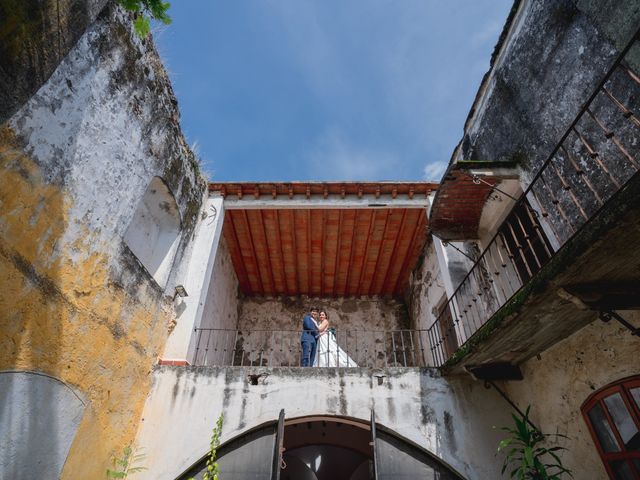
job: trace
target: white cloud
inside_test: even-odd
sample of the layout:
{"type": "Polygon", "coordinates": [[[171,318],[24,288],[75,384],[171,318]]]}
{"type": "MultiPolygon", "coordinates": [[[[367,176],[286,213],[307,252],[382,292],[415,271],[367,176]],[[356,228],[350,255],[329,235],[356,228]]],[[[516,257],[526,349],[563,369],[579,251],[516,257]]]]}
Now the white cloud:
{"type": "Polygon", "coordinates": [[[330,129],[317,138],[313,146],[304,159],[308,164],[314,178],[332,180],[379,180],[383,178],[391,178],[398,161],[397,157],[391,153],[375,149],[363,148],[355,145],[342,133],[336,129],[330,129]]]}
{"type": "Polygon", "coordinates": [[[440,181],[441,178],[445,171],[447,166],[447,162],[443,161],[434,161],[436,162],[431,162],[425,165],[424,170],[424,179],[431,181],[440,181]]]}

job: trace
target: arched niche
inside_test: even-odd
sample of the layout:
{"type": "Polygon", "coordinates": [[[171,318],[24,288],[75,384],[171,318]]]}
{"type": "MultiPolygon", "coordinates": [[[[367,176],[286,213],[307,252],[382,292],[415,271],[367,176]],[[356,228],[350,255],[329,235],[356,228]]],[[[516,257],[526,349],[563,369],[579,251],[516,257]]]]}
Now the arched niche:
{"type": "Polygon", "coordinates": [[[84,412],[85,402],[78,393],[62,381],[42,373],[22,371],[2,371],[0,375],[0,452],[0,479],[29,480],[37,478],[59,478],[72,443],[84,412]]]}
{"type": "Polygon", "coordinates": [[[173,195],[163,180],[159,177],[154,177],[147,188],[124,235],[124,242],[160,286],[164,288],[170,273],[179,241],[181,226],[181,219],[177,204],[173,195]]]}

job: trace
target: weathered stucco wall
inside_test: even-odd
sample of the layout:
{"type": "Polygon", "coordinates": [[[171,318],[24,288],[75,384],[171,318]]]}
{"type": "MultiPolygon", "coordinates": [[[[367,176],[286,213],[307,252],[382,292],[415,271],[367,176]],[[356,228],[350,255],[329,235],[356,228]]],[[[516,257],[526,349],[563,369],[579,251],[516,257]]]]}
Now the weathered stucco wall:
{"type": "Polygon", "coordinates": [[[202,320],[200,327],[204,328],[227,329],[236,329],[238,322],[238,312],[239,308],[238,293],[238,281],[225,240],[221,238],[216,256],[212,277],[209,287],[204,308],[202,320]]]}
{"type": "Polygon", "coordinates": [[[375,408],[377,423],[420,445],[460,472],[465,478],[481,480],[499,478],[499,459],[494,455],[501,433],[492,427],[505,425],[509,422],[508,407],[494,392],[467,378],[442,379],[436,371],[427,369],[396,369],[380,370],[358,369],[278,369],[159,367],[154,371],[154,384],[145,408],[136,442],[137,448],[144,448],[146,470],[139,474],[140,479],[175,478],[207,453],[212,428],[221,412],[225,415],[222,438],[224,442],[263,423],[277,419],[280,409],[284,409],[287,418],[315,415],[337,415],[369,421],[371,408],[375,408]],[[260,375],[256,386],[251,384],[249,374],[260,375]]]}
{"type": "MultiPolygon", "coordinates": [[[[102,478],[110,459],[132,440],[148,388],[150,370],[165,341],[174,312],[171,301],[121,240],[152,177],[160,176],[174,195],[182,220],[182,235],[175,262],[180,262],[198,216],[204,188],[197,177],[194,159],[179,130],[177,105],[164,69],[151,42],[142,42],[133,35],[129,17],[110,4],[74,46],[45,84],[0,128],[0,332],[0,370],[28,370],[44,372],[74,387],[86,398],[87,406],[65,464],[61,478],[102,478]]],[[[174,293],[170,279],[168,293],[174,293]]]]}
{"type": "Polygon", "coordinates": [[[230,358],[232,348],[225,352],[225,347],[235,336],[235,331],[238,325],[239,299],[238,281],[225,240],[221,238],[218,248],[201,321],[200,328],[216,330],[204,330],[194,334],[196,344],[192,364],[201,365],[221,365],[230,358]]]}
{"type": "Polygon", "coordinates": [[[65,56],[80,38],[87,28],[94,21],[108,0],[78,0],[29,2],[21,0],[7,0],[0,3],[0,90],[0,123],[5,121],[33,95],[51,75],[65,56]]]}
{"type": "MultiPolygon", "coordinates": [[[[523,409],[530,404],[532,421],[545,433],[560,433],[570,438],[560,440],[560,444],[568,449],[561,454],[564,465],[573,471],[574,478],[606,478],[607,476],[580,410],[582,404],[591,394],[612,382],[640,372],[640,362],[638,358],[640,340],[613,321],[607,324],[596,321],[541,354],[540,359],[533,358],[521,365],[524,381],[508,382],[503,385],[508,395],[523,409]]],[[[640,324],[640,312],[625,311],[620,313],[635,325],[640,324]]]]}
{"type": "Polygon", "coordinates": [[[40,373],[28,372],[0,372],[0,451],[0,472],[3,478],[15,480],[26,480],[34,478],[59,478],[70,448],[83,415],[86,401],[69,386],[58,380],[40,373]],[[23,434],[28,430],[28,435],[23,434]]]}
{"type": "Polygon", "coordinates": [[[420,329],[428,329],[438,317],[438,306],[442,299],[447,295],[444,282],[435,250],[433,241],[429,241],[426,246],[420,263],[416,267],[410,276],[407,297],[408,308],[411,321],[411,328],[420,329]]]}
{"type": "Polygon", "coordinates": [[[511,27],[493,61],[492,69],[467,122],[460,150],[454,154],[454,159],[488,160],[495,161],[514,160],[523,164],[525,170],[535,172],[546,158],[603,76],[613,63],[621,48],[630,40],[640,22],[640,7],[634,1],[608,2],[605,8],[601,2],[561,0],[522,1],[511,27]]]}

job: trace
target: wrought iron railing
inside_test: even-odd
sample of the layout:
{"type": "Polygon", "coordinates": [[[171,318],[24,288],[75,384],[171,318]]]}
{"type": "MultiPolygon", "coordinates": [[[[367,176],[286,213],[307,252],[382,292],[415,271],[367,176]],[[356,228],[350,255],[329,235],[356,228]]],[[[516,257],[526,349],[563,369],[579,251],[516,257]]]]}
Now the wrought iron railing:
{"type": "MultiPolygon", "coordinates": [[[[316,367],[367,367],[372,368],[429,366],[427,330],[402,330],[335,330],[324,335],[333,337],[328,341],[319,340],[316,367]],[[324,343],[324,348],[319,347],[324,343]]],[[[195,332],[195,350],[192,364],[198,366],[241,366],[296,367],[302,364],[301,331],[293,330],[240,330],[197,328],[195,332]]]]}
{"type": "Polygon", "coordinates": [[[441,366],[510,299],[539,272],[549,259],[593,217],[613,195],[621,189],[640,169],[638,154],[640,150],[640,117],[636,111],[640,106],[640,76],[632,70],[628,62],[632,48],[636,58],[640,57],[639,31],[620,55],[571,124],[471,269],[457,288],[428,331],[431,358],[436,366],[441,366]]]}

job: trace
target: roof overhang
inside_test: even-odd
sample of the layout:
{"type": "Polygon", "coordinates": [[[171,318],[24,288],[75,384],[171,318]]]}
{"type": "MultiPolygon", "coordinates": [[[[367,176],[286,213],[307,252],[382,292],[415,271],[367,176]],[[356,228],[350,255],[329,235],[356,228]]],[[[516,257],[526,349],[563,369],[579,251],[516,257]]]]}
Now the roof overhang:
{"type": "Polygon", "coordinates": [[[506,162],[460,161],[450,166],[436,192],[430,212],[430,228],[433,233],[444,240],[452,241],[457,240],[464,240],[477,238],[480,221],[484,207],[492,191],[504,180],[519,178],[519,172],[516,162],[506,162]]]}
{"type": "Polygon", "coordinates": [[[365,296],[387,296],[402,297],[409,277],[423,249],[426,239],[428,197],[438,184],[423,182],[403,183],[397,182],[363,183],[352,182],[314,183],[295,182],[291,183],[216,183],[209,186],[210,195],[223,195],[225,212],[223,233],[242,292],[251,296],[306,295],[314,297],[365,296]]]}

